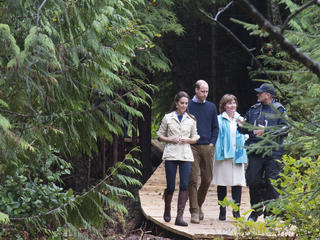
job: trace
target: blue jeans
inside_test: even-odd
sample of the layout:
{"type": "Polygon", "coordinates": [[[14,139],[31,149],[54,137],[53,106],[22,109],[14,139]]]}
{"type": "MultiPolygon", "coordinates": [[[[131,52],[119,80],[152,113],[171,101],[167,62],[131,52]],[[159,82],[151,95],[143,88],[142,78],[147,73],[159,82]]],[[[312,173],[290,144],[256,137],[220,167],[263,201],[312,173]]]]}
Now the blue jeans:
{"type": "Polygon", "coordinates": [[[165,168],[167,185],[166,192],[168,194],[173,194],[173,193],[175,189],[175,183],[177,168],[179,165],[179,170],[180,180],[179,189],[180,191],[184,191],[188,190],[189,177],[190,175],[192,162],[188,161],[172,161],[168,160],[170,161],[165,161],[165,168]]]}

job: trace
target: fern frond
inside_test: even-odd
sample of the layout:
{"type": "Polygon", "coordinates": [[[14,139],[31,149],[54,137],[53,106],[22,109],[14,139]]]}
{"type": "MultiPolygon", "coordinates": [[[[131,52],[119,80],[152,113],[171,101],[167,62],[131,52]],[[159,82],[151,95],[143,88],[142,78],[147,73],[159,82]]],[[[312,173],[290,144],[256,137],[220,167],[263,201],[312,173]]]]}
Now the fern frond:
{"type": "Polygon", "coordinates": [[[8,215],[1,212],[0,213],[0,223],[3,224],[7,224],[11,221],[10,220],[8,215]]]}

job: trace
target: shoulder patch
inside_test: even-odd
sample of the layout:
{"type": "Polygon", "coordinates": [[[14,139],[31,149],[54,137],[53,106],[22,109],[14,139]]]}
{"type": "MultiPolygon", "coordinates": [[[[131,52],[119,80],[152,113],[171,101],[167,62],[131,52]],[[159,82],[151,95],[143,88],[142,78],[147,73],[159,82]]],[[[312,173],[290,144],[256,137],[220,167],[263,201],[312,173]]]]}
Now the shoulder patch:
{"type": "Polygon", "coordinates": [[[277,102],[273,102],[273,105],[276,109],[281,108],[285,109],[283,105],[281,103],[277,102]]]}
{"type": "Polygon", "coordinates": [[[258,108],[261,104],[262,103],[257,103],[253,105],[252,104],[251,108],[258,108]]]}

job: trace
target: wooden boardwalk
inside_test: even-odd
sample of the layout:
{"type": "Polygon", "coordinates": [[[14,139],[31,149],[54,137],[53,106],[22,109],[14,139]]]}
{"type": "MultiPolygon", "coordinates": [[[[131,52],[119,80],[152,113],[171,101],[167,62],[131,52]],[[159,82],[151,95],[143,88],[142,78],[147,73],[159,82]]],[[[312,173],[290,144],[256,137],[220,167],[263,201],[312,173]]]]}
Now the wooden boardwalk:
{"type": "MultiPolygon", "coordinates": [[[[184,219],[188,222],[189,226],[187,227],[182,227],[174,225],[177,209],[178,184],[176,184],[176,190],[173,197],[171,214],[172,218],[171,222],[167,223],[163,220],[164,202],[162,199],[162,195],[166,185],[164,169],[164,165],[162,162],[160,165],[148,181],[139,192],[142,210],[144,215],[147,219],[164,228],[175,233],[191,239],[210,239],[218,237],[223,237],[226,239],[233,239],[236,234],[236,228],[233,224],[232,215],[232,208],[227,207],[227,221],[218,221],[219,209],[217,201],[216,186],[212,185],[209,190],[206,200],[202,208],[204,213],[204,220],[197,224],[190,223],[189,202],[187,202],[184,214],[184,219]]],[[[242,198],[240,212],[243,213],[250,209],[249,196],[247,187],[244,187],[242,193],[242,198]]],[[[228,189],[227,198],[231,200],[231,194],[230,189],[228,189]]],[[[261,216],[259,220],[263,219],[261,216]]]]}
{"type": "MultiPolygon", "coordinates": [[[[219,209],[217,201],[216,186],[212,185],[209,190],[206,200],[202,208],[204,213],[204,220],[197,224],[190,223],[189,202],[187,202],[184,214],[184,220],[188,222],[189,226],[187,227],[183,227],[174,225],[177,208],[178,184],[178,174],[177,172],[176,190],[173,197],[171,214],[172,218],[171,222],[167,223],[163,220],[164,202],[162,199],[162,195],[166,185],[164,166],[164,162],[162,162],[148,181],[139,192],[142,210],[145,217],[149,220],[167,230],[191,239],[211,239],[221,237],[225,239],[234,239],[236,234],[236,228],[233,224],[232,215],[232,208],[227,207],[227,221],[218,221],[219,209]]],[[[240,214],[247,212],[250,208],[249,195],[247,187],[243,187],[241,204],[240,209],[240,214]]],[[[231,188],[228,188],[227,199],[231,199],[231,188]]],[[[261,216],[258,221],[264,221],[261,216]]]]}
{"type": "MultiPolygon", "coordinates": [[[[204,214],[204,220],[198,224],[190,223],[189,202],[187,202],[184,214],[184,220],[188,222],[189,226],[183,227],[174,225],[177,210],[178,182],[179,177],[177,171],[176,187],[171,206],[171,222],[167,223],[163,220],[164,204],[162,197],[163,192],[166,187],[166,183],[164,166],[164,162],[162,162],[139,192],[142,211],[147,220],[151,221],[155,224],[175,234],[191,239],[237,239],[237,229],[232,218],[232,208],[227,206],[227,217],[226,221],[218,221],[219,211],[219,206],[217,200],[216,186],[212,184],[207,195],[206,200],[202,207],[204,214]]],[[[294,226],[292,230],[287,229],[280,235],[275,235],[272,233],[260,235],[260,234],[249,237],[248,239],[270,239],[296,239],[294,232],[294,226]]],[[[249,191],[247,187],[242,187],[242,196],[240,210],[241,217],[247,218],[250,213],[250,208],[249,191]]],[[[157,150],[157,155],[161,155],[164,145],[154,139],[152,142],[153,147],[157,150]]],[[[231,188],[227,187],[227,199],[231,201],[231,188]]],[[[265,221],[261,215],[258,220],[258,225],[265,221]]]]}

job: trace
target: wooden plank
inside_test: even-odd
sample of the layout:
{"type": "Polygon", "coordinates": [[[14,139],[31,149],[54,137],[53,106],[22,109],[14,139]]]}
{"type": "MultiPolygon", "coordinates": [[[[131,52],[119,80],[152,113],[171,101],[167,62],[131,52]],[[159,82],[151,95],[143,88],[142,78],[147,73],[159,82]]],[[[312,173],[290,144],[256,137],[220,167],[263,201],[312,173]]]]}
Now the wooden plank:
{"type": "MultiPolygon", "coordinates": [[[[194,224],[190,222],[189,203],[187,202],[184,214],[184,219],[188,222],[189,226],[187,227],[183,227],[174,225],[175,217],[176,217],[178,189],[176,189],[173,197],[171,214],[172,218],[171,222],[167,223],[163,220],[164,202],[162,199],[162,194],[166,186],[164,167],[164,163],[161,163],[160,165],[148,181],[139,192],[142,210],[145,217],[149,220],[162,227],[167,230],[191,239],[207,239],[219,237],[223,237],[226,239],[234,239],[236,231],[236,227],[233,225],[232,214],[232,207],[227,207],[227,221],[218,221],[219,210],[219,206],[217,202],[216,186],[212,185],[209,190],[206,200],[203,206],[203,210],[205,214],[205,219],[199,223],[201,224],[194,224]]],[[[250,208],[249,196],[247,187],[243,187],[240,211],[245,212],[249,210],[250,208]]],[[[227,198],[231,200],[231,188],[228,188],[227,198]]],[[[179,179],[178,175],[176,179],[179,179]]],[[[175,185],[178,187],[178,183],[175,185]]]]}
{"type": "MultiPolygon", "coordinates": [[[[227,207],[227,221],[218,221],[219,211],[219,206],[217,200],[216,185],[211,185],[208,192],[205,203],[203,204],[202,209],[205,215],[204,220],[198,224],[190,223],[189,202],[187,202],[184,214],[184,220],[188,222],[189,226],[183,227],[174,225],[177,209],[178,188],[179,184],[176,180],[176,187],[171,206],[171,222],[167,223],[163,220],[164,204],[162,197],[163,192],[166,187],[166,182],[164,166],[164,162],[162,162],[147,182],[139,192],[142,212],[147,219],[167,230],[179,235],[192,239],[212,239],[222,237],[225,239],[236,239],[236,227],[232,218],[232,207],[227,207]]],[[[250,210],[250,204],[249,191],[247,187],[242,187],[242,196],[240,210],[241,216],[250,210]]],[[[152,144],[159,153],[162,153],[164,148],[164,144],[156,140],[152,140],[152,144]]],[[[283,239],[294,239],[293,232],[288,229],[283,239]]],[[[227,187],[227,199],[231,200],[231,187],[227,187]]],[[[275,236],[254,236],[258,239],[268,239],[268,237],[275,238],[275,236]]],[[[264,221],[263,217],[260,217],[258,221],[264,221]]],[[[249,213],[243,217],[248,218],[249,213]]],[[[179,177],[177,172],[177,174],[177,180],[179,177]]]]}

